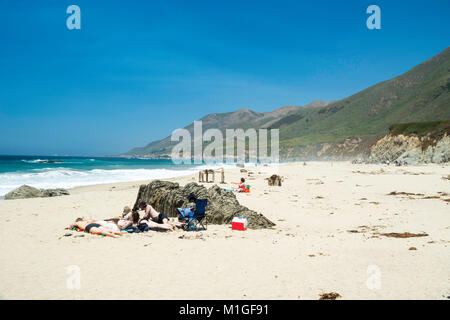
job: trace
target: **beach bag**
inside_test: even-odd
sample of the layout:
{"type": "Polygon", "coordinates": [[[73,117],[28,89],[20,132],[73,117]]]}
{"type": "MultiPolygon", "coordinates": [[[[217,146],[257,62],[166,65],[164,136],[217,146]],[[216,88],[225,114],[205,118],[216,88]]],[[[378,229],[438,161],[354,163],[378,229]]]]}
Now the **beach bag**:
{"type": "Polygon", "coordinates": [[[123,231],[130,233],[137,233],[142,232],[139,229],[133,226],[130,227],[126,229],[122,230],[123,231]]]}
{"type": "Polygon", "coordinates": [[[142,232],[144,232],[150,230],[150,229],[146,223],[141,223],[138,225],[138,229],[142,232]]]}

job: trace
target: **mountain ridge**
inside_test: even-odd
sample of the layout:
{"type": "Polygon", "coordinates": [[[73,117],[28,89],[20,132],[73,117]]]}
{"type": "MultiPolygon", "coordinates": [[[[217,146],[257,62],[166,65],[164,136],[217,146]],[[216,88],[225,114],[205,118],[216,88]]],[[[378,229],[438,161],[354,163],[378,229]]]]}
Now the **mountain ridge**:
{"type": "MultiPolygon", "coordinates": [[[[450,46],[445,50],[398,76],[378,83],[341,100],[327,102],[316,100],[302,107],[293,105],[283,107],[267,112],[257,112],[244,107],[233,112],[208,114],[201,118],[204,131],[211,128],[219,128],[222,132],[225,128],[234,129],[262,128],[280,129],[280,154],[284,159],[338,157],[353,157],[360,153],[367,153],[371,145],[388,132],[389,126],[398,123],[444,120],[450,120],[450,46]]],[[[122,156],[135,156],[152,157],[169,156],[171,148],[177,142],[170,142],[170,136],[160,140],[154,141],[143,147],[132,149],[122,156]]],[[[192,133],[194,128],[192,123],[184,127],[192,133]]]]}

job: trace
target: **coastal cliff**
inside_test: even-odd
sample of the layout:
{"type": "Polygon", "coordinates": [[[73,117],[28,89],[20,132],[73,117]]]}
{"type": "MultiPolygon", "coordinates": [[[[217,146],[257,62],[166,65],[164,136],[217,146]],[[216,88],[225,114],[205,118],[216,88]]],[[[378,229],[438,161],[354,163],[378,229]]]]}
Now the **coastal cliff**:
{"type": "Polygon", "coordinates": [[[442,121],[438,122],[418,123],[401,124],[390,127],[390,133],[378,141],[371,147],[370,156],[370,162],[402,161],[409,164],[430,163],[442,163],[450,161],[450,121],[442,121]]]}

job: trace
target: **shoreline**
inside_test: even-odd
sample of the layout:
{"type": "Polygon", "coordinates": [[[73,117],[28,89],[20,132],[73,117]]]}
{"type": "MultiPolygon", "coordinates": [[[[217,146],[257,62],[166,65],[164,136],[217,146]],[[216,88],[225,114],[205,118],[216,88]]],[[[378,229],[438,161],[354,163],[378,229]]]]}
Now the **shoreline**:
{"type": "MultiPolygon", "coordinates": [[[[177,174],[173,176],[169,177],[155,177],[150,179],[124,180],[119,180],[115,182],[108,182],[90,183],[82,185],[71,187],[66,188],[59,186],[54,186],[42,189],[46,189],[61,188],[68,190],[69,192],[73,191],[77,191],[79,189],[102,186],[109,187],[107,186],[119,185],[124,184],[122,185],[139,184],[148,183],[154,180],[161,180],[174,181],[179,178],[188,177],[197,177],[198,172],[208,167],[208,164],[203,164],[198,166],[202,169],[191,168],[186,170],[178,169],[164,168],[163,170],[172,171],[174,174],[178,171],[185,171],[181,174],[177,174]]],[[[243,169],[239,167],[226,167],[230,164],[225,164],[222,166],[215,164],[211,164],[211,168],[218,170],[222,168],[225,170],[243,169]]],[[[256,168],[254,164],[250,164],[244,168],[248,169],[252,168],[256,168]]],[[[137,168],[133,169],[125,169],[130,171],[137,170],[142,170],[142,168],[137,168]]],[[[154,170],[162,170],[157,168],[158,169],[144,169],[149,171],[154,170]]],[[[32,183],[24,183],[25,185],[29,185],[34,187],[32,183]]],[[[4,200],[4,195],[0,196],[0,200],[4,200]]],[[[11,191],[21,186],[19,184],[16,188],[9,190],[11,191]]],[[[122,169],[114,169],[117,170],[124,170],[122,169]]],[[[262,167],[262,165],[256,167],[262,167]]],[[[41,189],[40,187],[35,188],[41,189]]],[[[280,163],[279,165],[284,165],[280,163]]]]}
{"type": "MultiPolygon", "coordinates": [[[[304,163],[312,165],[317,164],[328,164],[332,165],[347,164],[357,167],[374,167],[382,169],[393,170],[393,169],[402,170],[409,168],[415,170],[419,168],[426,168],[438,166],[450,168],[450,163],[440,163],[442,164],[428,163],[395,167],[393,164],[389,165],[379,163],[369,164],[364,163],[360,164],[352,164],[351,161],[343,160],[330,161],[322,160],[318,161],[303,161],[281,162],[279,164],[265,165],[263,164],[256,166],[252,164],[243,168],[239,167],[232,167],[224,168],[226,172],[239,172],[240,169],[253,170],[264,168],[271,168],[276,172],[279,168],[287,166],[299,166],[303,167],[304,163]]],[[[194,181],[198,183],[197,175],[199,170],[193,170],[193,172],[180,175],[168,178],[167,177],[137,180],[110,182],[89,184],[68,188],[64,188],[71,193],[73,192],[77,193],[92,190],[96,190],[114,187],[135,187],[139,188],[140,185],[149,183],[155,180],[162,180],[176,182],[178,180],[185,181],[190,180],[189,182],[194,181]]],[[[5,200],[4,196],[0,196],[0,201],[5,200]]],[[[202,165],[202,170],[208,165],[202,165]]],[[[214,170],[221,169],[219,167],[214,170]]]]}
{"type": "MultiPolygon", "coordinates": [[[[141,184],[147,182],[147,183],[154,180],[165,180],[172,181],[182,177],[195,176],[199,170],[202,170],[208,167],[208,164],[201,164],[199,169],[192,168],[185,170],[191,172],[173,176],[169,178],[163,177],[156,177],[148,179],[119,180],[115,182],[98,182],[83,184],[78,186],[70,187],[53,186],[44,188],[42,189],[62,188],[69,191],[87,187],[94,187],[103,185],[107,186],[116,184],[120,185],[121,184],[141,184]]],[[[378,166],[384,168],[418,168],[422,167],[425,168],[431,166],[446,166],[450,167],[450,163],[445,163],[437,164],[433,163],[413,164],[405,166],[395,167],[393,164],[389,165],[378,163],[362,163],[353,165],[368,166],[378,166]]],[[[321,163],[351,163],[351,160],[337,160],[333,161],[323,160],[311,160],[309,161],[286,161],[269,165],[269,167],[273,167],[295,165],[301,165],[304,163],[308,164],[321,163]]],[[[250,170],[256,170],[256,168],[261,168],[265,166],[265,164],[261,164],[256,167],[253,162],[252,164],[246,163],[245,169],[250,170]]],[[[225,170],[242,169],[242,167],[225,167],[229,164],[224,163],[225,170]]],[[[210,165],[216,170],[221,168],[222,166],[215,164],[210,165]]],[[[172,171],[176,172],[178,169],[165,168],[164,170],[172,171]]],[[[137,168],[133,169],[124,169],[129,171],[137,170],[141,170],[144,168],[137,168]]],[[[17,188],[24,184],[27,184],[33,186],[33,183],[23,183],[15,188],[17,188]]],[[[0,200],[4,200],[4,195],[0,196],[0,200]]],[[[143,169],[146,170],[161,170],[159,169],[143,169]]],[[[124,170],[122,169],[114,169],[110,171],[120,170],[124,170]]],[[[97,170],[95,168],[89,171],[97,170]]],[[[89,156],[84,158],[90,158],[89,156]]],[[[14,190],[12,189],[7,192],[14,190]]]]}
{"type": "MultiPolygon", "coordinates": [[[[283,162],[276,165],[268,166],[261,165],[257,166],[248,166],[242,168],[238,167],[232,168],[225,168],[225,173],[230,172],[236,173],[243,169],[250,171],[259,168],[275,168],[271,171],[277,171],[276,167],[295,166],[299,166],[303,167],[303,163],[306,163],[306,169],[309,163],[311,165],[323,163],[334,165],[332,164],[347,164],[355,166],[356,168],[361,167],[369,167],[367,166],[376,167],[382,169],[386,169],[405,170],[409,168],[419,169],[420,168],[428,168],[438,166],[450,168],[450,162],[438,164],[432,163],[410,165],[397,167],[392,164],[388,165],[379,163],[369,164],[352,164],[350,160],[324,161],[303,161],[283,162]]],[[[201,170],[194,171],[196,172],[169,178],[155,178],[147,180],[120,181],[116,182],[100,183],[96,184],[79,186],[67,189],[69,191],[78,191],[80,190],[101,187],[123,186],[147,184],[155,180],[160,180],[176,182],[179,180],[185,180],[190,178],[194,178],[196,183],[198,183],[197,173],[201,170]]],[[[207,185],[212,185],[211,183],[207,183],[207,185]]]]}

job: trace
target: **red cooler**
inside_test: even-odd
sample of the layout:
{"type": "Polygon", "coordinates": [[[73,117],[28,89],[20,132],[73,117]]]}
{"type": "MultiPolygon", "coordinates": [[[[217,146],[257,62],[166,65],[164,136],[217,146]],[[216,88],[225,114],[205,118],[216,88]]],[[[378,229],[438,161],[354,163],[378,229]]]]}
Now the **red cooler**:
{"type": "Polygon", "coordinates": [[[247,230],[247,219],[242,217],[234,217],[232,221],[232,230],[238,230],[243,231],[247,230]]]}

